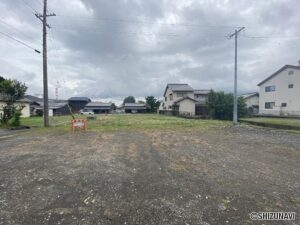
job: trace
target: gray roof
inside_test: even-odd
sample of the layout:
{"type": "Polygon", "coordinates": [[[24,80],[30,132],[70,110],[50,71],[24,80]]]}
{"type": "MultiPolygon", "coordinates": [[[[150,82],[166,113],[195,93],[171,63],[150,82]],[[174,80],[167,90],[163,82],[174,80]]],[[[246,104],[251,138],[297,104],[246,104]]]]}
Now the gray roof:
{"type": "Polygon", "coordinates": [[[278,74],[284,70],[288,68],[296,69],[300,70],[300,66],[288,65],[286,65],[284,66],[274,73],[262,81],[258,84],[256,85],[258,86],[262,85],[264,83],[274,77],[278,74]]]}
{"type": "MultiPolygon", "coordinates": [[[[49,99],[48,106],[50,109],[56,109],[64,107],[66,104],[67,106],[67,104],[66,100],[65,102],[55,102],[52,100],[51,102],[49,99]]],[[[40,102],[35,102],[39,104],[39,107],[34,107],[37,108],[43,108],[44,104],[44,102],[42,101],[38,101],[40,102]]]]}
{"type": "Polygon", "coordinates": [[[194,90],[194,94],[201,94],[205,95],[209,94],[210,90],[203,90],[197,89],[199,90],[194,90]]]}
{"type": "Polygon", "coordinates": [[[259,93],[258,92],[254,92],[252,93],[248,93],[240,95],[238,96],[245,98],[245,99],[249,98],[253,96],[259,96],[259,93]]]}
{"type": "Polygon", "coordinates": [[[165,96],[167,89],[170,88],[171,90],[177,92],[175,91],[188,92],[192,92],[195,90],[192,87],[187,84],[167,84],[164,94],[164,96],[165,96]]]}
{"type": "Polygon", "coordinates": [[[111,107],[111,103],[96,102],[90,102],[84,107],[111,107]]]}
{"type": "Polygon", "coordinates": [[[29,95],[25,95],[24,97],[32,101],[33,102],[38,102],[43,101],[43,99],[35,96],[29,95]]]}
{"type": "Polygon", "coordinates": [[[90,98],[84,97],[72,97],[67,100],[72,101],[82,101],[91,102],[90,98]]]}
{"type": "Polygon", "coordinates": [[[146,107],[146,104],[142,103],[125,103],[125,105],[123,106],[128,107],[146,107]]]}
{"type": "MultiPolygon", "coordinates": [[[[0,101],[4,101],[11,100],[12,98],[11,96],[3,93],[0,93],[0,101]]],[[[31,103],[31,100],[30,100],[26,98],[23,98],[15,100],[16,102],[25,103],[31,103]]]]}
{"type": "Polygon", "coordinates": [[[187,99],[192,101],[196,102],[198,101],[188,96],[184,96],[186,97],[183,97],[173,102],[175,103],[172,104],[176,104],[182,101],[187,99]]]}

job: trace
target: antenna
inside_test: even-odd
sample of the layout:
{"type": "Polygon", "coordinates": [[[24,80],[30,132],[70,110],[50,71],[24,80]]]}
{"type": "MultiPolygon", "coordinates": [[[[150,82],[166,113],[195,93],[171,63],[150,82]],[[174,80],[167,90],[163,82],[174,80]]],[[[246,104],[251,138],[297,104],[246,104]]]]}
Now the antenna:
{"type": "Polygon", "coordinates": [[[55,87],[55,92],[56,100],[58,100],[58,89],[62,87],[61,86],[58,80],[55,87]]]}

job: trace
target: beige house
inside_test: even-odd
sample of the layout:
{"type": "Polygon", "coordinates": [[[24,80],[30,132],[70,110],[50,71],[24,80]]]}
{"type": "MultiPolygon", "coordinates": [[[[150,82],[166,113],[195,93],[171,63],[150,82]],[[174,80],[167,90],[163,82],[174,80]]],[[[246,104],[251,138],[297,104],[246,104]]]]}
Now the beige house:
{"type": "Polygon", "coordinates": [[[300,116],[300,66],[286,65],[268,77],[258,84],[259,88],[259,114],[265,115],[284,116],[300,116]]]}
{"type": "Polygon", "coordinates": [[[202,115],[204,111],[203,109],[206,103],[209,90],[194,90],[190,85],[186,84],[167,84],[164,94],[164,99],[161,105],[159,110],[169,113],[176,114],[193,116],[196,115],[202,115]]]}
{"type": "Polygon", "coordinates": [[[241,95],[241,97],[243,97],[245,101],[247,109],[248,109],[248,113],[251,114],[258,114],[259,110],[259,93],[257,92],[252,92],[254,93],[249,93],[241,95]]]}
{"type": "MultiPolygon", "coordinates": [[[[21,117],[30,117],[30,100],[24,98],[24,99],[17,100],[14,104],[16,107],[23,107],[22,111],[20,112],[22,113],[21,117]]],[[[6,106],[6,102],[2,99],[0,99],[0,114],[3,113],[3,107],[6,106]]]]}

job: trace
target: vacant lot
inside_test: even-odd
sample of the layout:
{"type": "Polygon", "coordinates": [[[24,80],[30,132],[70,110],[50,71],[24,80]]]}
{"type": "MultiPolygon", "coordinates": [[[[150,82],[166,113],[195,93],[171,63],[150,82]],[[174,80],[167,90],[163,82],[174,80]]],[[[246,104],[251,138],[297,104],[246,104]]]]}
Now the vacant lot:
{"type": "Polygon", "coordinates": [[[243,125],[233,127],[228,123],[213,121],[189,120],[163,116],[118,115],[114,116],[103,116],[90,123],[90,129],[86,132],[79,131],[72,133],[69,128],[63,126],[46,130],[39,128],[25,134],[19,134],[12,138],[0,140],[0,224],[6,225],[15,224],[33,225],[52,224],[124,224],[135,225],[200,224],[204,225],[237,224],[299,224],[300,202],[300,135],[243,125]],[[297,212],[296,221],[250,221],[249,213],[254,211],[284,211],[297,212]]]}

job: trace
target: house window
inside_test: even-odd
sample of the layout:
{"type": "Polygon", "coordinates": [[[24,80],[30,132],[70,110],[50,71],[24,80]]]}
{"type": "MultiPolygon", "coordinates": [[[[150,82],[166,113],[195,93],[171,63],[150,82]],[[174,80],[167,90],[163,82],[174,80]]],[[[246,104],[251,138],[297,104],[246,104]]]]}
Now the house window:
{"type": "Polygon", "coordinates": [[[287,103],[281,103],[281,107],[287,107],[287,103]]]}
{"type": "Polygon", "coordinates": [[[275,91],[275,85],[271,85],[273,86],[266,86],[265,88],[265,92],[271,92],[275,91]]]}
{"type": "Polygon", "coordinates": [[[294,71],[292,70],[290,71],[288,71],[288,75],[293,75],[294,73],[294,71]]]}
{"type": "Polygon", "coordinates": [[[265,102],[265,109],[273,109],[274,105],[275,107],[275,102],[265,102]]]}
{"type": "Polygon", "coordinates": [[[289,88],[293,88],[295,86],[293,84],[289,84],[288,87],[289,88]]]}
{"type": "Polygon", "coordinates": [[[165,101],[167,101],[167,97],[165,97],[165,101]]]}
{"type": "Polygon", "coordinates": [[[173,99],[173,94],[169,94],[170,101],[174,100],[173,99]]]}
{"type": "Polygon", "coordinates": [[[178,96],[176,97],[183,97],[187,96],[187,93],[185,92],[179,92],[175,94],[178,96]]]}

